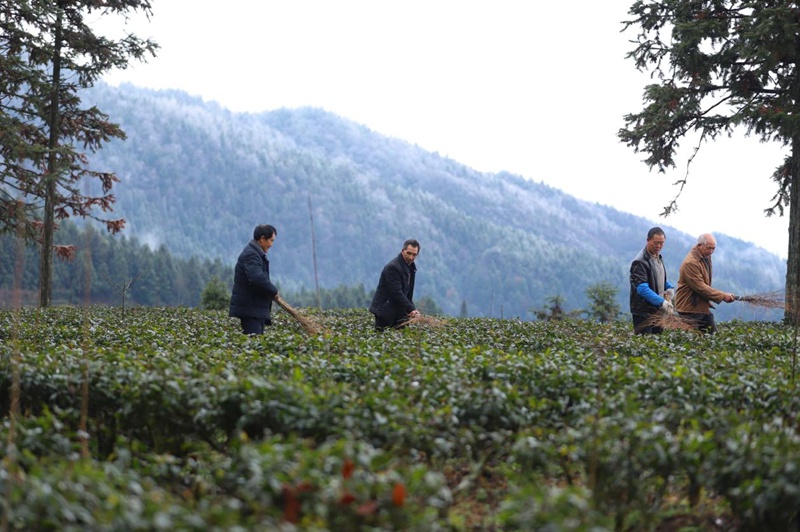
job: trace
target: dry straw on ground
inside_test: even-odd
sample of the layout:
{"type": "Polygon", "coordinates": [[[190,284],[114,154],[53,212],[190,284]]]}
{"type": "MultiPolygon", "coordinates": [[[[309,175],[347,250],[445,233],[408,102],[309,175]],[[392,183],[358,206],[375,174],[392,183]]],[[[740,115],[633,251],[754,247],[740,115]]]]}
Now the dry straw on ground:
{"type": "Polygon", "coordinates": [[[306,332],[310,334],[315,335],[325,332],[323,327],[312,318],[304,316],[291,306],[277,294],[274,299],[276,303],[298,321],[306,332]]]}
{"type": "Polygon", "coordinates": [[[697,323],[695,320],[675,314],[670,314],[659,311],[653,314],[647,319],[645,323],[650,326],[659,327],[666,330],[667,329],[691,331],[697,329],[697,323]]]}
{"type": "Polygon", "coordinates": [[[397,325],[397,328],[401,328],[406,326],[415,325],[433,328],[439,328],[444,326],[446,322],[445,320],[431,316],[429,316],[420,314],[404,321],[397,325]]]}

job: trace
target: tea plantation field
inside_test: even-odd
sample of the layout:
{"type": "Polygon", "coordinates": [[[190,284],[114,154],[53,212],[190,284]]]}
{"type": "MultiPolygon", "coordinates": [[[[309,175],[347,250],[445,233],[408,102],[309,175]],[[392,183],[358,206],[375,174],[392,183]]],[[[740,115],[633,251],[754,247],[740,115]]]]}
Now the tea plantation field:
{"type": "Polygon", "coordinates": [[[441,328],[422,327],[376,333],[366,309],[310,313],[327,328],[324,334],[309,337],[287,313],[279,312],[264,337],[245,337],[224,313],[185,309],[91,308],[24,309],[0,314],[0,408],[3,414],[0,523],[4,529],[26,530],[797,530],[800,504],[800,459],[797,330],[774,322],[728,322],[713,337],[675,330],[656,337],[633,337],[628,322],[606,325],[579,320],[549,323],[485,319],[449,319],[441,328]]]}

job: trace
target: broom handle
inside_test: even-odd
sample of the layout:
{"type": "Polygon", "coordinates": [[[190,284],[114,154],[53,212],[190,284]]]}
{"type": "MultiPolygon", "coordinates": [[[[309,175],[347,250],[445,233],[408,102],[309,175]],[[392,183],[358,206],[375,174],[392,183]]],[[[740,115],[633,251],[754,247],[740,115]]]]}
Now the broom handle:
{"type": "Polygon", "coordinates": [[[277,295],[273,298],[275,302],[291,315],[295,319],[302,322],[302,316],[292,307],[279,296],[281,295],[277,295]]]}

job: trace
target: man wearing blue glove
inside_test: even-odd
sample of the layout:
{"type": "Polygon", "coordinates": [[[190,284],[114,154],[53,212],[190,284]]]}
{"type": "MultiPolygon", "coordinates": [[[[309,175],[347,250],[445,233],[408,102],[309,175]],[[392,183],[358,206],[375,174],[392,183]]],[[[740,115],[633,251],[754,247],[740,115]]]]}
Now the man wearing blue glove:
{"type": "Polygon", "coordinates": [[[633,319],[634,333],[639,334],[658,334],[662,332],[662,328],[652,324],[650,318],[657,312],[675,314],[674,306],[670,300],[674,294],[674,285],[668,280],[662,258],[661,252],[666,240],[664,231],[659,227],[653,227],[648,231],[646,245],[636,256],[631,263],[630,272],[630,308],[633,319]]]}

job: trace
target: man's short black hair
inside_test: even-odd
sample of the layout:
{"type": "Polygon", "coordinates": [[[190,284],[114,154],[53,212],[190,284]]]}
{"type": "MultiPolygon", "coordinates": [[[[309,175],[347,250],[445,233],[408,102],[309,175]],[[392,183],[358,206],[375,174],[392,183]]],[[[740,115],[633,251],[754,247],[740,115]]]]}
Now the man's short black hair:
{"type": "Polygon", "coordinates": [[[647,240],[651,240],[654,236],[659,235],[665,235],[664,231],[659,227],[657,226],[650,229],[647,234],[647,240]]]}
{"type": "Polygon", "coordinates": [[[402,250],[406,249],[410,246],[414,248],[420,249],[420,245],[418,241],[415,239],[407,239],[403,244],[402,250]]]}
{"type": "Polygon", "coordinates": [[[270,238],[278,232],[275,227],[271,225],[267,224],[263,224],[255,227],[253,235],[254,240],[258,241],[262,237],[270,238]]]}

